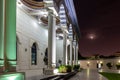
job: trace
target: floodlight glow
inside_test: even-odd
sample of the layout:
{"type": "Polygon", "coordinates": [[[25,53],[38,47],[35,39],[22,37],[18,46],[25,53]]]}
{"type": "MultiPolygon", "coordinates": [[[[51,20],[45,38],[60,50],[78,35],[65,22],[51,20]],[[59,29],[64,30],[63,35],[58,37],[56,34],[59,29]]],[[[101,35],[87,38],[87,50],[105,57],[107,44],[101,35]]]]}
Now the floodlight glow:
{"type": "Polygon", "coordinates": [[[57,74],[59,72],[58,69],[54,69],[53,73],[54,71],[54,74],[57,74]]]}
{"type": "Polygon", "coordinates": [[[58,35],[63,37],[63,34],[58,34],[58,35]]]}
{"type": "Polygon", "coordinates": [[[78,64],[80,64],[80,61],[78,61],[78,64]]]}
{"type": "Polygon", "coordinates": [[[4,74],[0,75],[0,80],[24,80],[24,74],[22,73],[7,73],[9,74],[4,74]]]}
{"type": "Polygon", "coordinates": [[[120,73],[120,70],[118,70],[118,73],[120,73]]]}
{"type": "Polygon", "coordinates": [[[49,0],[43,2],[49,3],[53,3],[53,1],[47,1],[49,0]]]}
{"type": "MultiPolygon", "coordinates": [[[[34,28],[38,28],[38,26],[37,22],[33,20],[32,23],[34,28]]],[[[38,22],[39,24],[39,21],[38,22]]]]}
{"type": "Polygon", "coordinates": [[[91,62],[88,61],[87,63],[89,64],[91,62]]]}
{"type": "Polygon", "coordinates": [[[117,62],[120,63],[120,60],[117,62]]]}
{"type": "Polygon", "coordinates": [[[104,62],[100,61],[101,64],[104,62]]]}
{"type": "Polygon", "coordinates": [[[101,68],[101,64],[98,64],[98,68],[101,68]]]}
{"type": "Polygon", "coordinates": [[[16,80],[16,77],[18,76],[12,76],[7,78],[9,80],[16,80]]]}

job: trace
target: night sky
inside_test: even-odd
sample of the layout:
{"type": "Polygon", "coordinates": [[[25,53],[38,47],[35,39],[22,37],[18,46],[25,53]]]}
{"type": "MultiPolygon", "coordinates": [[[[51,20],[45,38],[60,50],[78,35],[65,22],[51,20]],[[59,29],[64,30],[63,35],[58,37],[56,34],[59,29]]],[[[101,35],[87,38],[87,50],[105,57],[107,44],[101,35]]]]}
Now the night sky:
{"type": "Polygon", "coordinates": [[[108,55],[115,54],[116,52],[120,52],[120,0],[74,0],[77,15],[80,28],[81,34],[80,33],[81,37],[79,43],[79,52],[84,56],[90,56],[95,54],[108,55]],[[78,6],[79,4],[79,8],[78,6]]]}

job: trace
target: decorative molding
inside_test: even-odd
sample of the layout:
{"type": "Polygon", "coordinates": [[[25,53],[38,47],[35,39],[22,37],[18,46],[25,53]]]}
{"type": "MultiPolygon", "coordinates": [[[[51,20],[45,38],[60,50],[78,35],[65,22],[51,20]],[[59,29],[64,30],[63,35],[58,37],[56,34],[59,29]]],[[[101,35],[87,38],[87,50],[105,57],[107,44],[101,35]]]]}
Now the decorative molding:
{"type": "Polygon", "coordinates": [[[27,6],[33,9],[39,9],[44,8],[46,3],[42,1],[29,0],[21,0],[22,3],[27,6]]]}
{"type": "MultiPolygon", "coordinates": [[[[40,19],[44,24],[48,24],[48,17],[42,16],[40,19]]],[[[60,24],[60,21],[58,17],[56,17],[56,23],[57,25],[60,24]]]]}

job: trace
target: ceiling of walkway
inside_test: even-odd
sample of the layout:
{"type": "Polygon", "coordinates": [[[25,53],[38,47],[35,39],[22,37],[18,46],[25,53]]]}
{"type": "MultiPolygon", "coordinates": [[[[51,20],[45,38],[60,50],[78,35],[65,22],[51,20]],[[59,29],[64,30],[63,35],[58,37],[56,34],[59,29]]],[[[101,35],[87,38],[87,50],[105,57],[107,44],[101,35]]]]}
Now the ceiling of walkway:
{"type": "Polygon", "coordinates": [[[57,28],[56,33],[57,33],[56,37],[59,39],[62,39],[63,38],[63,34],[62,29],[60,29],[58,25],[60,24],[60,20],[58,16],[58,14],[57,16],[54,10],[53,10],[54,6],[53,5],[53,1],[51,0],[47,1],[49,0],[47,0],[43,2],[43,0],[18,0],[18,3],[17,1],[19,8],[20,8],[24,11],[28,13],[26,14],[28,14],[35,18],[38,22],[38,24],[44,25],[44,28],[48,29],[48,10],[51,9],[52,9],[54,14],[56,15],[56,23],[57,27],[56,25],[57,28]]]}
{"type": "MultiPolygon", "coordinates": [[[[44,1],[42,0],[22,0],[18,1],[20,3],[21,2],[25,5],[21,7],[27,12],[27,13],[36,18],[39,22],[42,21],[42,22],[46,27],[48,24],[48,10],[52,8],[53,10],[53,5],[52,1],[42,2],[44,1]],[[52,5],[48,5],[50,6],[46,8],[47,4],[47,2],[48,2],[52,5]]],[[[60,21],[58,16],[56,16],[56,23],[57,25],[60,24],[60,21]]]]}
{"type": "Polygon", "coordinates": [[[31,8],[35,9],[39,9],[43,8],[45,3],[44,4],[43,0],[21,0],[25,5],[31,8]]]}
{"type": "MultiPolygon", "coordinates": [[[[44,13],[46,9],[44,9],[48,6],[51,6],[45,3],[48,2],[50,2],[48,0],[42,1],[44,0],[21,0],[22,3],[28,7],[29,8],[23,8],[26,9],[26,10],[29,14],[38,18],[39,16],[40,18],[44,23],[47,23],[48,22],[46,17],[42,16],[45,18],[41,18],[40,15],[41,17],[40,12],[41,11],[37,11],[39,10],[43,11],[44,13]]],[[[77,20],[73,6],[71,3],[72,3],[71,0],[69,0],[62,2],[64,0],[55,0],[56,6],[55,7],[58,12],[60,10],[58,10],[61,4],[62,3],[63,3],[66,9],[66,14],[68,18],[67,21],[68,19],[67,24],[68,22],[68,28],[71,22],[74,27],[73,28],[75,33],[76,31],[78,35],[77,35],[79,39],[79,32],[80,34],[79,27],[77,21],[77,20]]],[[[57,18],[57,23],[59,23],[60,22],[57,18]]],[[[54,4],[52,4],[52,7],[54,7],[54,4]]],[[[51,3],[52,0],[50,0],[51,3]]]]}

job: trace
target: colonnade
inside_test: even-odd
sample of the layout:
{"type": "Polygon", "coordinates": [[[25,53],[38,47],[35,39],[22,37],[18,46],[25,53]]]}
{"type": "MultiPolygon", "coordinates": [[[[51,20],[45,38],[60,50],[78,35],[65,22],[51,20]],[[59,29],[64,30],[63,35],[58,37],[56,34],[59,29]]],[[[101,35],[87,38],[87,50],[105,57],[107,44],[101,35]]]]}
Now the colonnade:
{"type": "MultiPolygon", "coordinates": [[[[48,38],[48,66],[49,68],[56,67],[56,20],[55,16],[52,11],[53,10],[49,10],[48,13],[48,27],[49,25],[48,34],[49,37],[48,38]]],[[[74,40],[73,42],[72,37],[68,39],[68,32],[67,34],[66,30],[63,29],[63,65],[75,65],[79,63],[77,63],[78,59],[78,44],[75,39],[75,42],[74,40]],[[66,52],[69,50],[67,50],[68,42],[67,40],[69,40],[70,44],[69,42],[70,47],[70,51],[69,52],[71,53],[66,52]]]]}

